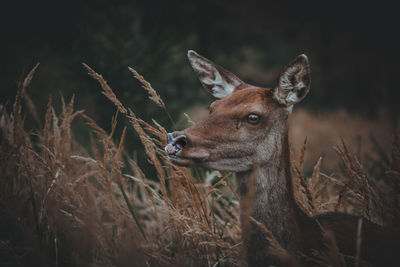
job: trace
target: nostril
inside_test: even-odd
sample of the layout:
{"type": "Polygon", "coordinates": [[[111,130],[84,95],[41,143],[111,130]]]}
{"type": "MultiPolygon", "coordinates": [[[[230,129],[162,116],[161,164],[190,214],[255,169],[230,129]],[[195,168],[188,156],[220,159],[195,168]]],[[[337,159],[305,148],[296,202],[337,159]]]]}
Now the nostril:
{"type": "Polygon", "coordinates": [[[165,151],[166,151],[168,155],[174,155],[180,151],[185,147],[187,143],[187,139],[185,135],[180,135],[176,137],[174,137],[174,133],[168,133],[167,135],[168,143],[166,147],[165,146],[165,151]]]}
{"type": "Polygon", "coordinates": [[[177,150],[181,150],[185,147],[187,143],[186,137],[185,135],[181,135],[177,137],[176,137],[174,141],[173,140],[173,144],[177,150]]]}

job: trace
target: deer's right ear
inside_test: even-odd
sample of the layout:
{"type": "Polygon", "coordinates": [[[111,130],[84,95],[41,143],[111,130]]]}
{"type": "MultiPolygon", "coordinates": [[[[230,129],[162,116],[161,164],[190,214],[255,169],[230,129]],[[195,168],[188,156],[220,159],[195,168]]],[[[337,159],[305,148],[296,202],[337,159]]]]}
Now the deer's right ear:
{"type": "Polygon", "coordinates": [[[207,59],[201,56],[194,51],[193,50],[189,50],[187,55],[191,65],[197,74],[200,81],[204,88],[209,92],[215,97],[219,99],[225,98],[229,95],[238,87],[243,83],[240,79],[230,72],[219,66],[207,59]]]}

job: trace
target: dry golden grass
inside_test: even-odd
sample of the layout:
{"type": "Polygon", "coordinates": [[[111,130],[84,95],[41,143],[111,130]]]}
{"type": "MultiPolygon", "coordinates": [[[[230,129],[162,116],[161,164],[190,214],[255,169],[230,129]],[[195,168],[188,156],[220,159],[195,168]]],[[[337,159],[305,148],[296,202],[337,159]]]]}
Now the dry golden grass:
{"type": "MultiPolygon", "coordinates": [[[[61,114],[56,114],[50,98],[43,124],[39,119],[34,105],[25,91],[32,78],[37,65],[19,86],[13,109],[10,113],[3,106],[0,119],[1,136],[0,199],[1,224],[0,241],[0,262],[5,265],[20,266],[32,265],[37,266],[246,266],[242,256],[238,198],[230,182],[231,176],[210,172],[203,182],[196,183],[189,170],[172,165],[167,159],[163,148],[166,143],[166,130],[154,120],[152,124],[143,121],[130,109],[125,107],[102,76],[85,64],[91,76],[99,82],[105,96],[116,105],[117,113],[112,119],[111,132],[107,132],[81,111],[74,111],[74,97],[67,103],[63,102],[61,114]],[[124,149],[124,141],[127,137],[125,128],[120,137],[115,134],[119,113],[129,118],[130,126],[138,133],[147,157],[156,170],[157,177],[147,177],[135,160],[124,149]],[[71,123],[76,116],[81,116],[92,130],[93,134],[90,153],[74,139],[71,123]],[[38,129],[26,129],[22,112],[22,98],[38,123],[38,129]],[[210,180],[218,180],[214,185],[210,180]]],[[[302,173],[307,148],[305,142],[293,164],[295,179],[296,198],[303,209],[311,215],[327,211],[338,210],[362,214],[367,218],[382,224],[396,224],[399,220],[400,196],[392,202],[383,194],[344,143],[336,148],[345,167],[346,174],[338,179],[321,173],[322,159],[318,161],[310,178],[304,177],[302,173]]],[[[326,265],[335,262],[334,266],[343,266],[343,257],[337,249],[334,238],[326,233],[327,251],[315,251],[315,264],[326,265]]],[[[297,266],[292,257],[283,249],[264,225],[256,222],[274,248],[273,253],[286,266],[297,266]]],[[[400,158],[398,138],[393,142],[392,163],[387,173],[400,191],[400,158]]],[[[165,109],[165,104],[147,81],[131,68],[133,75],[142,82],[156,104],[165,109]]]]}
{"type": "MultiPolygon", "coordinates": [[[[39,250],[30,253],[29,257],[36,266],[54,265],[107,266],[209,266],[217,264],[235,266],[243,265],[240,255],[240,228],[238,224],[238,203],[231,198],[223,195],[218,186],[213,186],[206,181],[200,184],[195,183],[188,170],[171,165],[166,158],[162,148],[166,141],[166,131],[154,121],[155,127],[137,118],[132,110],[125,108],[102,77],[85,65],[89,72],[102,86],[104,95],[115,104],[119,112],[128,117],[132,127],[138,132],[145,149],[147,156],[156,169],[158,181],[147,178],[134,160],[122,152],[126,130],[118,137],[114,136],[117,123],[117,116],[113,117],[111,132],[107,132],[81,111],[73,111],[73,100],[63,105],[61,114],[55,114],[50,98],[43,127],[32,132],[25,129],[21,111],[22,95],[29,83],[25,81],[19,89],[12,114],[3,111],[1,121],[2,136],[1,157],[1,200],[3,213],[13,220],[24,217],[18,228],[29,230],[34,242],[26,245],[39,250]],[[91,155],[75,141],[71,132],[71,122],[78,115],[82,116],[95,135],[91,142],[91,155]]],[[[10,261],[28,257],[16,254],[10,261]]]]}

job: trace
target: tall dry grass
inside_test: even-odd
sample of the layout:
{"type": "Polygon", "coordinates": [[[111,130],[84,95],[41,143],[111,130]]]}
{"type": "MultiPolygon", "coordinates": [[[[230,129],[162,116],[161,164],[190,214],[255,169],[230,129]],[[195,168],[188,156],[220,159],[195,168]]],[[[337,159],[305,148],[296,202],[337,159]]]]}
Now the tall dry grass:
{"type": "Polygon", "coordinates": [[[162,148],[166,143],[166,130],[154,121],[153,126],[137,118],[133,111],[124,107],[105,80],[85,64],[90,75],[98,81],[103,89],[103,94],[115,104],[118,110],[111,123],[111,132],[107,132],[97,125],[95,121],[80,111],[74,111],[74,98],[63,104],[61,114],[56,114],[50,98],[42,127],[38,129],[25,129],[22,108],[23,96],[36,68],[27,77],[18,90],[13,110],[10,114],[3,108],[1,119],[2,140],[1,147],[1,211],[9,220],[7,227],[13,226],[13,232],[24,231],[22,240],[1,240],[10,243],[1,245],[3,263],[22,265],[53,266],[201,266],[223,265],[238,266],[243,264],[240,255],[240,227],[238,223],[238,202],[229,194],[224,194],[220,188],[227,176],[216,185],[211,185],[211,179],[207,179],[202,183],[196,183],[187,169],[177,167],[169,163],[162,148]],[[148,158],[157,171],[157,179],[147,177],[129,154],[124,150],[125,128],[121,136],[114,136],[119,114],[128,118],[130,123],[127,127],[132,127],[138,132],[148,158]],[[76,116],[82,116],[93,133],[90,154],[73,137],[71,123],[76,116]],[[23,242],[23,251],[19,251],[11,242],[23,242]]]}
{"type": "MultiPolygon", "coordinates": [[[[241,227],[239,223],[239,207],[237,195],[232,185],[231,175],[209,172],[202,182],[195,182],[189,170],[172,165],[166,158],[163,148],[166,144],[166,130],[155,121],[148,123],[138,118],[132,110],[124,106],[103,77],[85,64],[90,75],[99,82],[103,94],[115,104],[117,110],[111,121],[111,131],[107,132],[83,112],[74,110],[74,97],[67,104],[62,98],[62,112],[56,114],[50,97],[43,123],[39,118],[34,105],[26,92],[36,70],[37,65],[19,86],[12,112],[4,105],[0,114],[1,139],[0,166],[0,261],[3,266],[244,266],[241,245],[241,227]],[[157,177],[148,177],[125,148],[126,127],[131,127],[138,133],[148,160],[155,168],[157,177]],[[92,130],[89,153],[74,138],[71,123],[77,116],[81,116],[92,130]],[[23,108],[23,100],[37,122],[38,129],[26,129],[23,108]],[[129,122],[120,136],[115,136],[119,116],[126,116],[129,122]]],[[[400,158],[398,137],[393,144],[392,163],[387,174],[397,187],[391,194],[384,194],[368,175],[361,164],[344,143],[336,149],[345,167],[345,176],[331,177],[321,172],[322,159],[318,161],[310,178],[303,177],[302,169],[307,146],[294,154],[296,159],[293,163],[296,198],[303,209],[311,215],[334,210],[361,214],[378,223],[396,225],[399,221],[400,198],[398,194],[400,185],[400,158]]],[[[326,233],[328,251],[316,252],[314,262],[322,265],[337,262],[336,266],[343,266],[342,256],[335,245],[334,238],[326,233]]],[[[276,257],[285,265],[296,266],[289,254],[282,248],[265,226],[255,222],[262,229],[270,243],[274,245],[276,257]]],[[[156,104],[165,109],[165,104],[147,81],[134,70],[130,69],[156,104]]]]}

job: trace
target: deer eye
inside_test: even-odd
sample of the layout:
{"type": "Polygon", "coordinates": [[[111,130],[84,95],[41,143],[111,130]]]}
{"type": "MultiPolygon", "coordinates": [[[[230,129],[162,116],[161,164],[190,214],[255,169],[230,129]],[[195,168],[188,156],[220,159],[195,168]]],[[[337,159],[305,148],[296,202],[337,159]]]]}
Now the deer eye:
{"type": "Polygon", "coordinates": [[[260,120],[260,116],[256,114],[252,114],[254,113],[250,114],[247,117],[247,122],[251,123],[249,124],[254,124],[254,125],[258,123],[260,120]]]}

